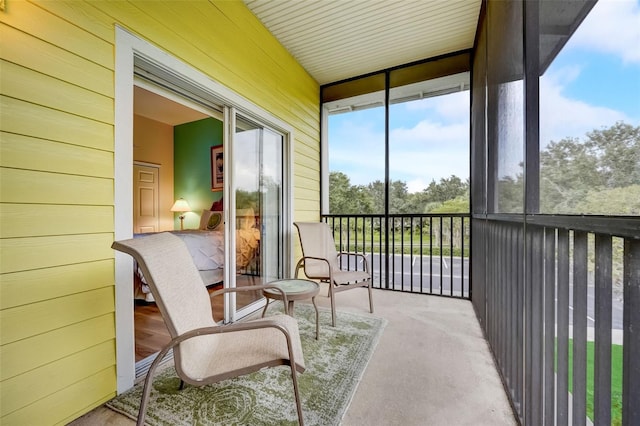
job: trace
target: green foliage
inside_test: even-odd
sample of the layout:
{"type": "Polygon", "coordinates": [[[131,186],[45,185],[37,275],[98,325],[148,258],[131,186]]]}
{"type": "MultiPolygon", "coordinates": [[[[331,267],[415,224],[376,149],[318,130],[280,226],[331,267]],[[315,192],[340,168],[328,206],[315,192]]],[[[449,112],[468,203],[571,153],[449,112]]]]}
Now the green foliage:
{"type": "Polygon", "coordinates": [[[466,195],[468,199],[469,182],[468,178],[464,183],[459,177],[452,175],[448,178],[441,178],[439,183],[436,183],[434,179],[427,188],[423,192],[426,197],[426,202],[439,202],[443,203],[446,201],[454,199],[466,195]]]}
{"type": "Polygon", "coordinates": [[[588,132],[584,141],[574,138],[566,138],[556,142],[551,142],[540,155],[541,167],[541,211],[545,213],[592,214],[637,214],[638,197],[634,199],[632,194],[637,194],[636,186],[640,185],[640,128],[619,122],[610,127],[588,132]]]}
{"type": "Polygon", "coordinates": [[[253,208],[256,209],[259,204],[260,196],[259,191],[254,191],[250,192],[245,190],[236,190],[236,208],[239,209],[253,208]]]}
{"type": "Polygon", "coordinates": [[[576,203],[576,212],[583,213],[596,212],[607,215],[633,215],[640,216],[640,184],[636,184],[627,187],[623,187],[588,191],[584,197],[576,203]]]}
{"type": "Polygon", "coordinates": [[[330,212],[336,214],[369,214],[374,212],[373,207],[373,200],[365,187],[357,185],[352,187],[350,180],[347,175],[341,172],[331,172],[329,178],[329,202],[330,212]]]}
{"type": "Polygon", "coordinates": [[[453,199],[447,200],[442,203],[438,206],[431,209],[429,213],[468,213],[470,210],[468,193],[457,197],[453,199]]]}
{"type": "MultiPolygon", "coordinates": [[[[428,188],[418,193],[409,193],[406,183],[398,180],[389,182],[389,214],[398,214],[429,213],[435,208],[440,208],[439,212],[458,212],[465,213],[469,212],[469,180],[463,181],[458,177],[453,175],[449,178],[442,178],[439,183],[432,181],[428,188]],[[450,207],[453,210],[442,210],[450,207]]],[[[351,184],[347,175],[341,172],[331,172],[329,178],[329,194],[330,214],[382,214],[385,210],[385,187],[384,182],[377,180],[365,186],[351,184]]]]}

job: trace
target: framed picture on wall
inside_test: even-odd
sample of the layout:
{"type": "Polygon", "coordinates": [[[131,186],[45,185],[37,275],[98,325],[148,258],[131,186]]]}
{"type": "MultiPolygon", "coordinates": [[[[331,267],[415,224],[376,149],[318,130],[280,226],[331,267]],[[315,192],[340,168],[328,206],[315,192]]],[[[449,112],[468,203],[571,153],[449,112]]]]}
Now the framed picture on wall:
{"type": "Polygon", "coordinates": [[[219,191],[223,190],[224,182],[224,176],[223,172],[224,168],[223,146],[218,146],[214,147],[211,147],[211,191],[219,191]]]}

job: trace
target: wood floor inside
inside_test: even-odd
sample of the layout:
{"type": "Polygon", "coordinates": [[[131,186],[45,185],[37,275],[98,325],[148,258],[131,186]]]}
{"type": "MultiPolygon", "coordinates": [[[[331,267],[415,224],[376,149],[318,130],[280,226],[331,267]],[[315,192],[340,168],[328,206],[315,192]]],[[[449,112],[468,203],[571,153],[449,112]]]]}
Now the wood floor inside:
{"type": "MultiPolygon", "coordinates": [[[[147,302],[140,300],[136,300],[134,307],[135,356],[136,363],[156,353],[171,340],[168,329],[165,325],[157,306],[155,302],[147,302]]],[[[237,293],[237,303],[239,307],[244,306],[262,297],[259,292],[249,291],[237,293]]],[[[223,296],[221,295],[211,298],[212,312],[213,318],[217,321],[223,320],[223,296]]],[[[262,282],[259,277],[254,277],[238,276],[236,283],[237,287],[252,285],[258,285],[262,282]]],[[[222,284],[217,284],[207,288],[210,294],[215,291],[222,288],[222,284]]]]}

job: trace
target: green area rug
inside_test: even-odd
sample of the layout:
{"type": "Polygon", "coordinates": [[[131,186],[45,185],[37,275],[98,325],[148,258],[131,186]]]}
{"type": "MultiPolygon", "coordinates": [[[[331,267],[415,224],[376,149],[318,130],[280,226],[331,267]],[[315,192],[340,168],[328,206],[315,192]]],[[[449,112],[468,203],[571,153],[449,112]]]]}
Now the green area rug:
{"type": "MultiPolygon", "coordinates": [[[[182,391],[178,391],[179,381],[172,366],[155,375],[146,421],[150,425],[297,425],[297,416],[289,367],[282,366],[262,370],[251,374],[202,387],[186,386],[182,391]]],[[[387,321],[380,318],[343,312],[337,312],[337,327],[331,327],[331,312],[320,308],[320,339],[315,341],[315,312],[311,304],[296,304],[295,316],[298,321],[307,371],[298,375],[305,425],[339,425],[387,321]]],[[[142,390],[141,383],[132,389],[108,402],[107,407],[136,419],[142,390]]],[[[271,304],[267,315],[282,309],[280,304],[271,304]]]]}

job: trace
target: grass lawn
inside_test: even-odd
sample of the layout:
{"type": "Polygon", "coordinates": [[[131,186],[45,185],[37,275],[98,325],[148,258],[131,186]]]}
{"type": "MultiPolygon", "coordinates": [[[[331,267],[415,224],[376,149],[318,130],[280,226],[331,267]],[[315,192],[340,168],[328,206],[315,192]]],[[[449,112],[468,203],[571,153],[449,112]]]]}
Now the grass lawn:
{"type": "MultiPolygon", "coordinates": [[[[611,425],[622,425],[622,382],[623,346],[612,344],[611,347],[612,358],[611,363],[612,374],[611,381],[611,425]]],[[[587,415],[593,422],[594,416],[594,342],[587,342],[587,415]]],[[[573,346],[573,340],[569,338],[569,391],[572,392],[572,382],[573,364],[572,360],[573,346]]]]}

